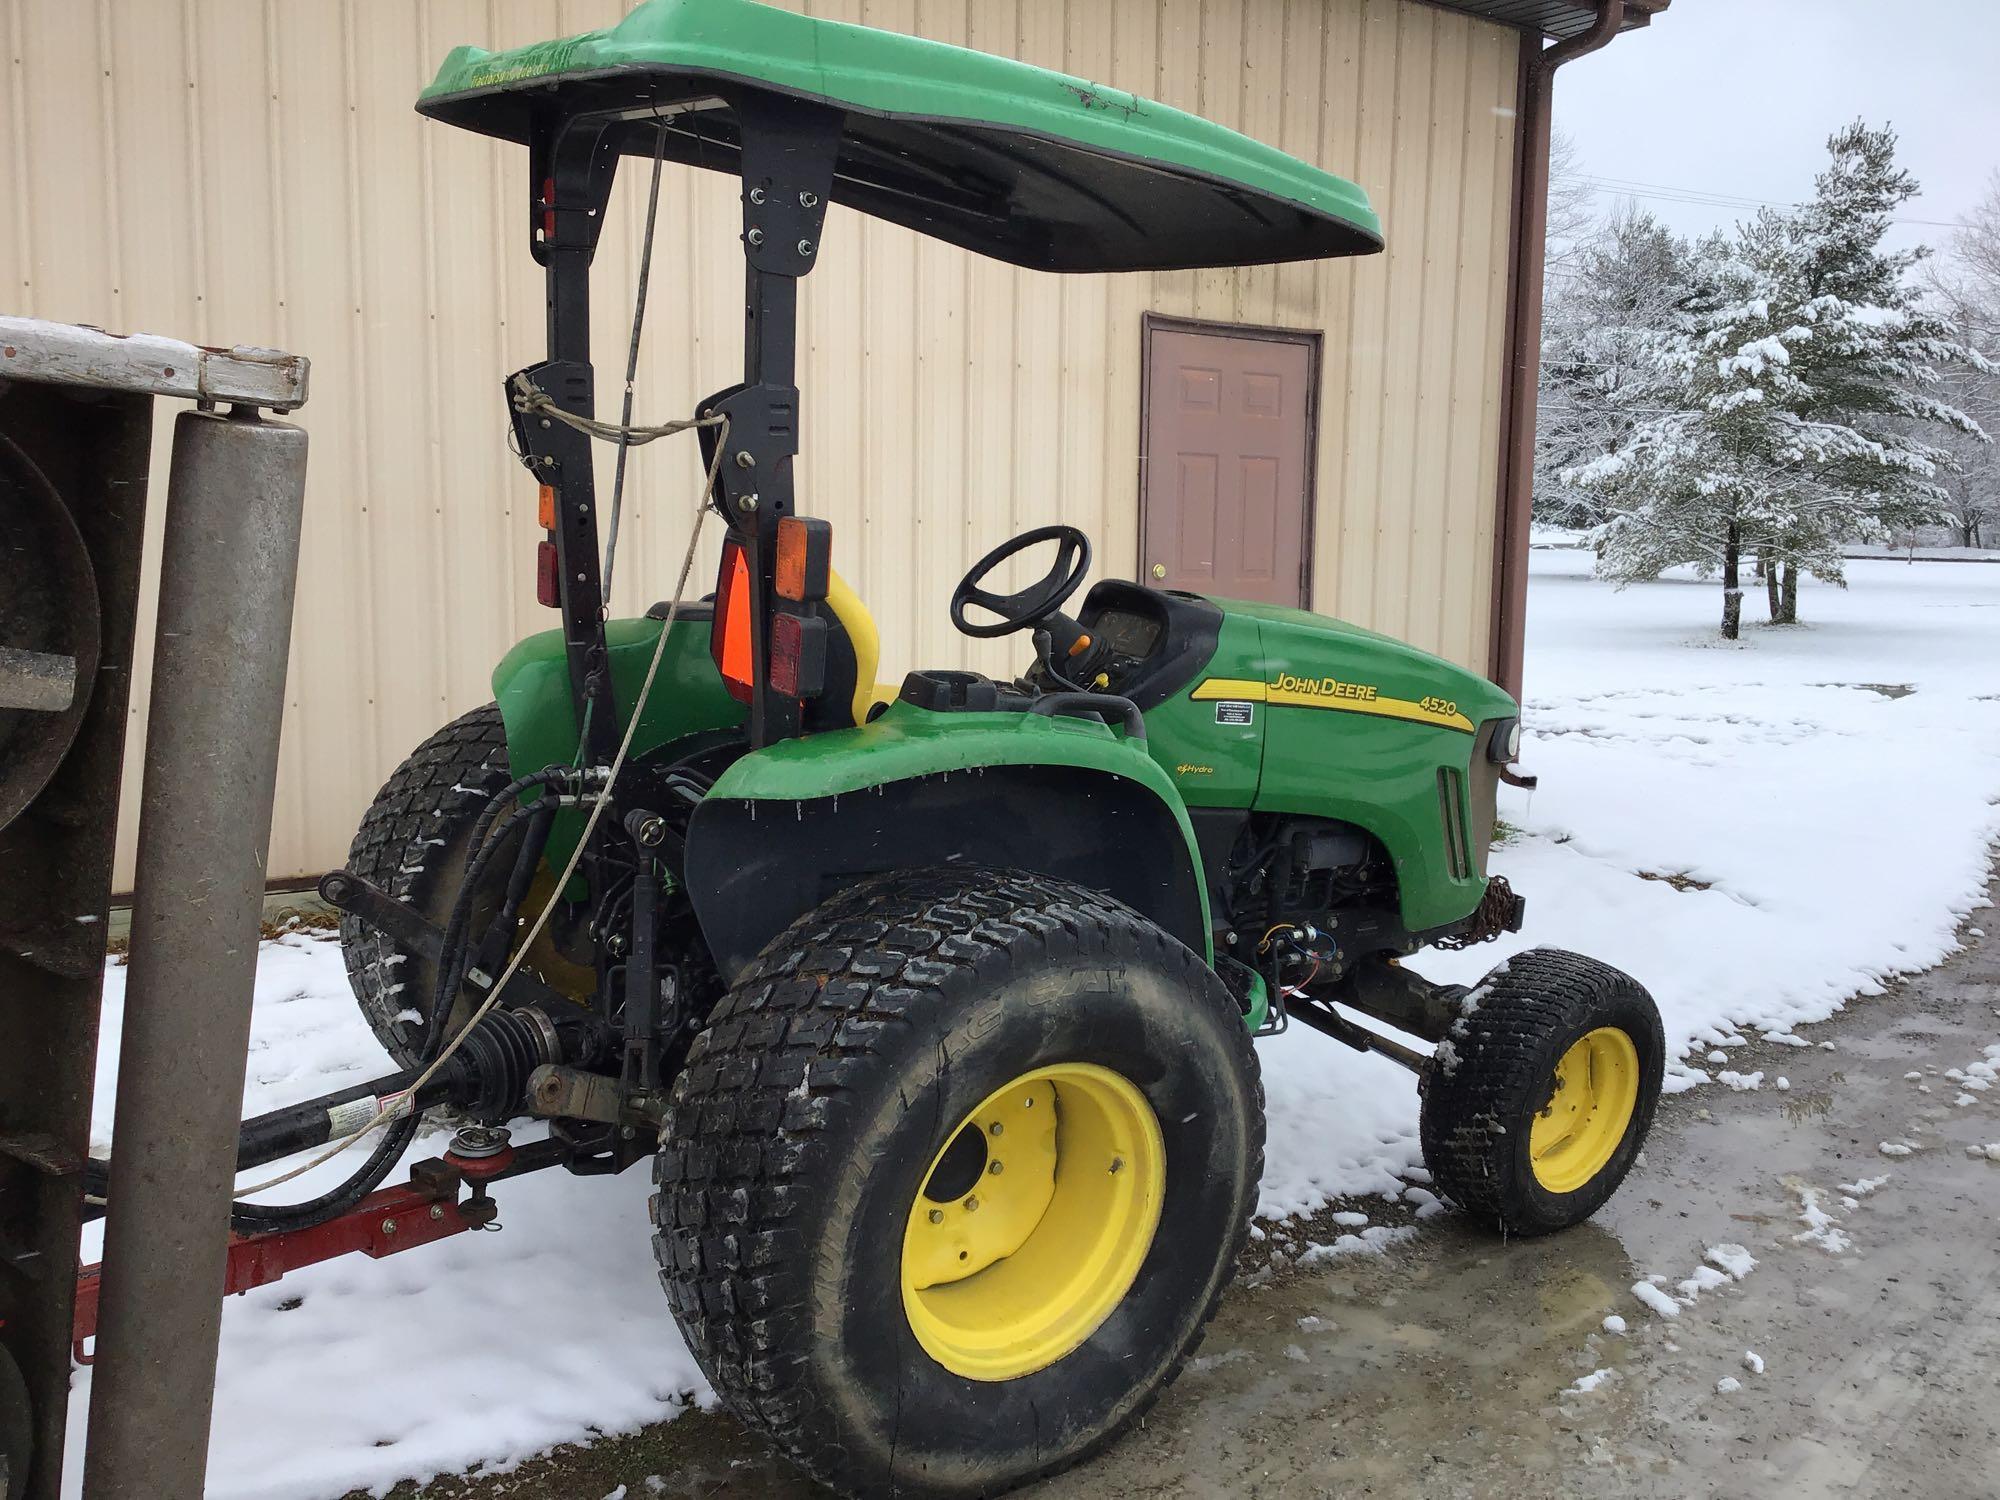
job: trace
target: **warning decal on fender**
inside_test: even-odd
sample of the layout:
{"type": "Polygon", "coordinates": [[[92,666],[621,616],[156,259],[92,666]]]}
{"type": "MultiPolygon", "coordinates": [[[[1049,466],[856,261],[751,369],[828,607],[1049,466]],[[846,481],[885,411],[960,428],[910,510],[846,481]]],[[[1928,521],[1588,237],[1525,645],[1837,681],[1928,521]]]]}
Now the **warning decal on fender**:
{"type": "Polygon", "coordinates": [[[1236,700],[1217,701],[1215,712],[1215,723],[1222,725],[1248,726],[1254,722],[1254,706],[1250,701],[1236,700]]]}

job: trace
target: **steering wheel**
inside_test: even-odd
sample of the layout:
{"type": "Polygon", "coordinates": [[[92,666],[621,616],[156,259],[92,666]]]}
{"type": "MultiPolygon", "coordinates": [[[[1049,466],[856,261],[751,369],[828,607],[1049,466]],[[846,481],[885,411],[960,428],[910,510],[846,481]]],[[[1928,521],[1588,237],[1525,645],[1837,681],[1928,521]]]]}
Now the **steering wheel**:
{"type": "Polygon", "coordinates": [[[1034,528],[1006,541],[978,561],[955,588],[950,605],[950,618],[957,629],[973,638],[992,638],[1033,627],[1052,616],[1080,585],[1089,567],[1092,552],[1087,536],[1075,526],[1056,524],[1034,528]],[[1036,545],[1054,540],[1058,545],[1056,558],[1047,574],[1038,581],[1014,593],[999,596],[979,586],[997,566],[1036,545]],[[984,624],[969,622],[964,611],[972,603],[999,617],[998,623],[984,624]]]}

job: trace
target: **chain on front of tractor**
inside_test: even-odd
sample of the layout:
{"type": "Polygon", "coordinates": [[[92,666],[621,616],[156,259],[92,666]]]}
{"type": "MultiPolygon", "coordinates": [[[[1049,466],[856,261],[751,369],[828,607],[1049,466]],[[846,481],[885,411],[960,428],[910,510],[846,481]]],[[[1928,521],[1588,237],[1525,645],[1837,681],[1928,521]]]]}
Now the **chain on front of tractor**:
{"type": "Polygon", "coordinates": [[[1515,894],[1505,877],[1495,876],[1489,879],[1486,891],[1462,932],[1433,940],[1432,947],[1449,951],[1465,949],[1479,943],[1490,942],[1506,933],[1520,930],[1526,900],[1515,894]]]}

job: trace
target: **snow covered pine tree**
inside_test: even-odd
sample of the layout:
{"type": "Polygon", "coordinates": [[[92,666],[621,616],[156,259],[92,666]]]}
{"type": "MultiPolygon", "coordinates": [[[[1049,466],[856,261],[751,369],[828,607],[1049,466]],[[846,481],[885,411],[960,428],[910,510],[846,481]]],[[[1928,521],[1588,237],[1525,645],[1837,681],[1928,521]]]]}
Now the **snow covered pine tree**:
{"type": "Polygon", "coordinates": [[[1602,575],[1630,583],[1683,563],[1723,575],[1722,635],[1736,639],[1741,611],[1740,562],[1751,547],[1780,574],[1775,621],[1794,623],[1799,570],[1836,582],[1842,578],[1841,544],[1940,518],[1948,498],[1939,480],[1954,464],[1948,451],[1916,435],[1937,428],[1984,437],[1971,418],[1938,396],[1941,365],[1992,366],[1958,340],[1952,323],[1927,309],[1906,275],[1926,252],[1883,250],[1891,212],[1918,190],[1914,180],[1894,163],[1896,135],[1858,122],[1833,135],[1813,200],[1794,210],[1766,210],[1732,237],[1713,236],[1695,249],[1694,290],[1665,326],[1636,342],[1655,377],[1647,389],[1655,407],[1615,451],[1570,470],[1566,478],[1600,498],[1608,516],[1594,534],[1602,575]]]}

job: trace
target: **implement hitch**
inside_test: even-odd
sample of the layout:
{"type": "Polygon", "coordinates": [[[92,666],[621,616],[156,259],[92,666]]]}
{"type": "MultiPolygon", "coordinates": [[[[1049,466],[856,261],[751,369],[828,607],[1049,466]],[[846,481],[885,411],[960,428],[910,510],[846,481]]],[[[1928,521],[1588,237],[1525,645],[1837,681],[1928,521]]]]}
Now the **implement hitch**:
{"type": "MultiPolygon", "coordinates": [[[[610,1046],[602,1024],[530,974],[517,971],[506,984],[507,1005],[489,1011],[437,1065],[400,1072],[252,1117],[239,1126],[235,1170],[255,1169],[353,1136],[379,1119],[401,1120],[439,1106],[457,1107],[480,1121],[499,1122],[526,1108],[532,1079],[570,1073],[569,1064],[600,1062],[610,1046]]],[[[467,1231],[496,1227],[497,1207],[487,1191],[488,1183],[553,1166],[591,1170],[590,1159],[607,1149],[610,1132],[578,1138],[558,1124],[551,1138],[516,1149],[497,1123],[460,1128],[444,1156],[414,1163],[405,1182],[317,1210],[300,1204],[301,1223],[283,1223],[288,1205],[270,1205],[252,1219],[242,1204],[228,1244],[220,1295],[241,1294],[310,1264],[357,1252],[377,1259],[467,1231]]],[[[445,932],[359,875],[341,869],[323,878],[319,889],[329,903],[387,931],[412,948],[436,959],[445,951],[445,932]]],[[[87,1264],[78,1273],[71,1348],[77,1360],[89,1364],[99,1320],[101,1267],[87,1264]]],[[[82,1169],[91,1198],[85,1218],[102,1216],[110,1182],[110,1163],[91,1159],[82,1169]]],[[[478,1000],[490,995],[493,981],[475,965],[468,965],[463,990],[478,1000]]]]}
{"type": "MultiPolygon", "coordinates": [[[[377,1190],[348,1212],[306,1228],[230,1237],[221,1295],[243,1294],[309,1265],[355,1252],[379,1259],[468,1231],[496,1228],[498,1205],[486,1190],[489,1183],[563,1163],[571,1148],[555,1138],[518,1148],[505,1144],[505,1132],[473,1128],[460,1132],[444,1156],[413,1163],[407,1183],[377,1190]]],[[[91,1343],[97,1333],[101,1267],[92,1263],[78,1272],[72,1340],[77,1362],[93,1363],[91,1343]]]]}

